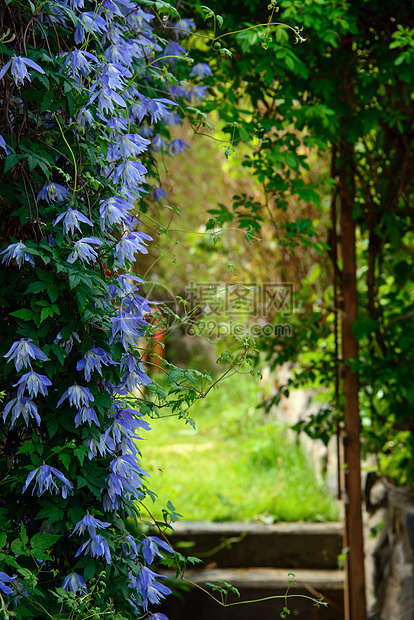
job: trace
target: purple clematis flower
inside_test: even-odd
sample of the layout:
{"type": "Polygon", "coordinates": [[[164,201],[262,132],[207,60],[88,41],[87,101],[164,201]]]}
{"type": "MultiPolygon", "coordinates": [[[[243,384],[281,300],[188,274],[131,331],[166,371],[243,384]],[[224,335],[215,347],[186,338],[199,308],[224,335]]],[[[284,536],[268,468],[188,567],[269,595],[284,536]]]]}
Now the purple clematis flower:
{"type": "Polygon", "coordinates": [[[63,227],[64,233],[69,234],[69,233],[73,234],[74,230],[76,229],[82,232],[79,225],[79,221],[93,226],[93,224],[87,217],[77,210],[69,208],[58,216],[53,224],[55,225],[63,219],[63,227]]]}
{"type": "Polygon", "coordinates": [[[6,143],[3,137],[1,135],[0,138],[0,146],[4,151],[6,154],[7,156],[11,152],[6,143]]]}
{"type": "Polygon", "coordinates": [[[157,135],[155,135],[152,141],[152,150],[156,152],[159,152],[165,149],[166,150],[167,149],[167,145],[164,139],[160,137],[157,133],[157,135]]]}
{"type": "Polygon", "coordinates": [[[162,120],[169,114],[170,110],[166,106],[166,104],[173,105],[177,105],[177,103],[169,99],[165,98],[156,99],[148,100],[148,109],[152,123],[162,120]]]}
{"type": "Polygon", "coordinates": [[[87,422],[90,427],[93,421],[99,427],[99,421],[97,417],[96,413],[93,408],[88,407],[84,406],[79,409],[77,414],[74,419],[75,424],[75,428],[78,428],[82,424],[87,422]]]}
{"type": "Polygon", "coordinates": [[[128,130],[128,120],[121,116],[119,117],[112,117],[112,118],[108,120],[104,119],[108,128],[118,133],[120,133],[124,132],[128,130]]]}
{"type": "Polygon", "coordinates": [[[27,249],[25,245],[21,242],[11,244],[4,250],[0,254],[4,254],[2,259],[2,263],[10,264],[11,260],[15,260],[19,268],[22,266],[25,261],[29,262],[32,267],[36,267],[35,266],[33,255],[26,251],[27,249]]]}
{"type": "Polygon", "coordinates": [[[102,456],[113,453],[116,448],[115,444],[112,438],[101,434],[98,439],[92,438],[84,440],[83,444],[89,448],[88,456],[89,460],[97,456],[98,452],[102,456]]]}
{"type": "Polygon", "coordinates": [[[128,556],[132,559],[135,559],[138,554],[138,546],[135,540],[132,535],[126,535],[124,538],[123,542],[121,542],[121,547],[124,554],[128,556]]]}
{"type": "Polygon", "coordinates": [[[86,352],[86,353],[81,360],[77,362],[76,368],[79,372],[79,370],[84,370],[85,379],[89,382],[91,378],[91,373],[95,368],[102,377],[101,364],[107,365],[115,363],[108,358],[107,354],[99,347],[95,347],[86,352]]]}
{"type": "Polygon", "coordinates": [[[80,76],[86,77],[90,74],[93,69],[93,66],[90,61],[99,65],[99,59],[91,53],[84,50],[75,50],[68,53],[65,58],[64,65],[68,68],[68,72],[80,81],[80,76]]]}
{"type": "Polygon", "coordinates": [[[196,27],[196,26],[193,20],[188,18],[181,19],[174,25],[173,30],[175,34],[176,38],[189,36],[196,27]]]}
{"type": "Polygon", "coordinates": [[[71,9],[74,10],[76,10],[84,8],[84,0],[67,0],[71,9]]]}
{"type": "Polygon", "coordinates": [[[76,573],[71,573],[66,576],[63,582],[62,587],[66,592],[70,591],[75,595],[79,590],[81,595],[86,594],[88,592],[85,580],[82,576],[76,573]]]}
{"type": "Polygon", "coordinates": [[[202,85],[196,85],[191,88],[189,92],[190,94],[190,100],[201,100],[205,99],[207,93],[207,89],[206,86],[202,85]]]}
{"type": "Polygon", "coordinates": [[[83,552],[94,557],[105,557],[106,563],[109,564],[111,563],[111,555],[109,545],[107,541],[100,535],[96,535],[95,538],[91,539],[85,543],[79,548],[75,554],[75,558],[83,552]]]}
{"type": "Polygon", "coordinates": [[[166,194],[165,190],[160,187],[156,187],[158,188],[154,188],[153,192],[153,196],[156,201],[160,201],[166,198],[166,194]]]}
{"type": "Polygon", "coordinates": [[[5,594],[12,594],[13,592],[12,588],[4,584],[12,582],[16,577],[17,576],[11,577],[10,577],[5,573],[0,571],[0,590],[5,594]]]}
{"type": "Polygon", "coordinates": [[[18,341],[14,342],[10,349],[3,357],[9,358],[8,361],[14,360],[15,366],[17,371],[21,370],[23,366],[27,367],[31,365],[31,358],[43,361],[47,361],[48,359],[46,355],[39,348],[33,344],[31,339],[25,340],[23,338],[18,341]]]}
{"type": "Polygon", "coordinates": [[[28,427],[29,423],[29,418],[32,417],[40,426],[41,421],[36,404],[29,398],[25,397],[19,397],[11,400],[5,407],[3,413],[3,421],[6,421],[7,416],[11,412],[10,428],[12,429],[17,419],[22,415],[28,427]]]}
{"type": "Polygon", "coordinates": [[[107,88],[113,90],[125,90],[124,82],[124,78],[132,78],[132,73],[128,68],[120,64],[107,62],[106,66],[102,64],[101,66],[103,69],[97,81],[93,85],[91,90],[102,88],[107,88]]]}
{"type": "Polygon", "coordinates": [[[147,173],[147,169],[143,165],[136,161],[127,161],[120,164],[117,168],[114,175],[113,182],[118,183],[119,179],[126,187],[130,188],[134,188],[138,186],[144,182],[144,174],[147,173]]]}
{"type": "Polygon", "coordinates": [[[108,223],[110,226],[114,224],[119,224],[127,218],[127,211],[132,209],[135,207],[131,202],[120,196],[116,196],[101,200],[99,209],[100,217],[100,223],[102,231],[105,231],[105,227],[108,223]]]}
{"type": "Polygon", "coordinates": [[[106,31],[102,37],[102,42],[104,43],[121,44],[125,42],[125,34],[124,34],[127,30],[126,26],[122,24],[122,25],[118,22],[108,20],[108,27],[106,31]]]}
{"type": "Polygon", "coordinates": [[[124,266],[126,260],[133,262],[135,253],[139,251],[144,254],[148,253],[145,243],[146,240],[152,240],[152,237],[145,233],[139,232],[133,232],[120,240],[116,245],[114,257],[117,258],[121,265],[124,266]]]}
{"type": "Polygon", "coordinates": [[[139,546],[142,550],[144,559],[147,564],[152,564],[155,556],[163,557],[159,550],[159,546],[160,547],[169,553],[174,553],[173,549],[164,541],[155,536],[147,536],[140,542],[139,546]]]}
{"type": "Polygon", "coordinates": [[[74,35],[75,43],[79,44],[84,42],[86,37],[85,31],[98,34],[102,34],[107,28],[107,24],[103,18],[92,12],[82,12],[80,17],[82,24],[78,23],[76,27],[74,35]]]}
{"type": "Polygon", "coordinates": [[[124,454],[113,459],[110,465],[110,473],[106,480],[108,487],[108,495],[113,504],[119,498],[125,498],[125,494],[129,495],[134,498],[138,499],[142,498],[143,494],[141,490],[142,484],[142,476],[148,476],[148,473],[143,470],[138,464],[133,455],[129,454],[124,454]]]}
{"type": "Polygon", "coordinates": [[[173,155],[179,154],[183,154],[185,152],[185,148],[190,148],[189,144],[183,140],[179,139],[176,138],[171,141],[168,147],[171,151],[173,155]]]}
{"type": "Polygon", "coordinates": [[[131,582],[132,587],[136,588],[136,589],[141,596],[143,600],[142,606],[145,611],[148,611],[148,603],[155,604],[159,604],[161,599],[165,598],[165,596],[171,593],[170,589],[156,580],[159,578],[165,578],[161,575],[157,574],[149,569],[148,567],[142,566],[137,577],[132,577],[131,582]]]}
{"type": "Polygon", "coordinates": [[[170,111],[165,115],[164,120],[167,125],[172,127],[173,126],[177,126],[181,124],[182,120],[181,118],[176,112],[170,111]]]}
{"type": "Polygon", "coordinates": [[[67,389],[63,394],[56,405],[59,406],[67,397],[71,406],[75,405],[77,407],[85,406],[88,407],[89,403],[94,401],[94,397],[91,393],[88,388],[80,386],[76,384],[67,389]]]}
{"type": "Polygon", "coordinates": [[[170,91],[172,95],[176,98],[179,97],[183,98],[187,98],[188,94],[188,90],[182,86],[180,85],[170,86],[170,91]]]}
{"type": "MultiPolygon", "coordinates": [[[[141,135],[144,137],[148,138],[152,138],[154,134],[154,132],[152,128],[148,125],[142,125],[139,130],[141,135]]],[[[181,117],[180,120],[181,122],[181,117]]]]}
{"type": "Polygon", "coordinates": [[[110,62],[125,65],[123,66],[129,67],[132,62],[132,58],[131,49],[129,45],[125,42],[120,43],[109,45],[111,46],[107,47],[104,53],[106,59],[110,62]]]}
{"type": "Polygon", "coordinates": [[[126,107],[127,105],[125,101],[116,91],[109,88],[102,88],[97,92],[93,94],[88,103],[92,103],[97,96],[98,98],[98,108],[101,113],[105,110],[107,110],[110,112],[114,112],[116,104],[122,107],[126,107]]]}
{"type": "Polygon", "coordinates": [[[169,108],[166,107],[166,104],[173,105],[178,105],[173,101],[167,98],[151,99],[144,97],[140,97],[139,101],[133,107],[131,111],[133,118],[140,124],[146,115],[150,115],[151,123],[154,123],[164,118],[169,112],[169,108]]]}
{"type": "Polygon", "coordinates": [[[134,157],[142,153],[147,149],[150,144],[150,140],[144,138],[138,134],[127,134],[121,137],[119,146],[119,150],[122,156],[126,158],[130,157],[134,157]]]}
{"type": "Polygon", "coordinates": [[[85,108],[81,108],[77,114],[76,116],[76,120],[79,124],[81,127],[86,128],[86,125],[88,125],[94,122],[93,116],[91,112],[87,109],[85,108]]]}
{"type": "Polygon", "coordinates": [[[191,71],[190,76],[193,77],[200,77],[200,78],[213,76],[212,75],[212,71],[208,64],[206,63],[199,63],[195,64],[191,71]]]}
{"type": "Polygon", "coordinates": [[[47,387],[51,386],[52,384],[48,377],[39,374],[33,371],[29,371],[31,372],[24,374],[16,384],[13,384],[14,387],[19,386],[17,393],[18,397],[21,398],[23,394],[25,389],[27,389],[31,398],[36,397],[38,393],[39,393],[45,396],[48,395],[47,387]]]}
{"type": "Polygon", "coordinates": [[[44,186],[39,193],[36,200],[45,200],[49,203],[62,201],[68,199],[70,195],[69,190],[60,184],[51,182],[44,186]]]}
{"type": "Polygon", "coordinates": [[[121,385],[116,387],[120,394],[127,394],[132,392],[143,385],[148,385],[151,381],[151,380],[142,369],[138,367],[134,370],[126,373],[123,378],[121,385]]]}
{"type": "Polygon", "coordinates": [[[187,51],[176,41],[171,40],[168,44],[164,49],[162,59],[165,63],[172,65],[175,63],[176,59],[187,54],[187,51]]]}
{"type": "Polygon", "coordinates": [[[143,428],[146,430],[150,430],[149,424],[143,420],[139,420],[133,417],[130,413],[124,410],[119,413],[114,421],[111,425],[105,432],[105,441],[110,435],[119,450],[123,443],[126,449],[125,454],[129,453],[136,454],[136,449],[133,440],[136,439],[143,439],[136,434],[139,428],[143,428]]]}
{"type": "Polygon", "coordinates": [[[29,72],[27,67],[34,69],[42,74],[46,73],[38,64],[28,58],[16,56],[10,59],[3,67],[0,72],[0,80],[10,68],[10,72],[17,86],[24,83],[25,78],[31,81],[29,72]]]}
{"type": "Polygon", "coordinates": [[[129,344],[135,346],[145,331],[145,327],[149,324],[144,319],[137,315],[133,316],[123,313],[119,313],[117,317],[111,317],[112,327],[111,343],[120,339],[126,351],[129,349],[129,344]]]}
{"type": "Polygon", "coordinates": [[[96,238],[90,237],[92,238],[86,237],[75,242],[72,251],[66,261],[73,264],[79,258],[82,262],[93,263],[97,261],[98,255],[92,245],[102,245],[102,241],[96,238]]]}
{"type": "Polygon", "coordinates": [[[89,536],[93,539],[96,535],[96,529],[104,529],[110,526],[110,523],[101,521],[95,518],[91,515],[87,513],[81,520],[77,522],[71,535],[78,533],[83,534],[88,529],[89,536]]]}
{"type": "Polygon", "coordinates": [[[64,475],[57,469],[44,464],[32,471],[28,476],[24,485],[22,492],[26,491],[31,482],[35,477],[35,484],[33,488],[32,495],[33,495],[37,487],[36,493],[39,498],[46,490],[53,494],[61,492],[63,498],[66,499],[67,495],[72,493],[73,487],[72,483],[68,481],[64,475]],[[54,477],[58,478],[64,485],[59,489],[54,478],[54,477]]]}

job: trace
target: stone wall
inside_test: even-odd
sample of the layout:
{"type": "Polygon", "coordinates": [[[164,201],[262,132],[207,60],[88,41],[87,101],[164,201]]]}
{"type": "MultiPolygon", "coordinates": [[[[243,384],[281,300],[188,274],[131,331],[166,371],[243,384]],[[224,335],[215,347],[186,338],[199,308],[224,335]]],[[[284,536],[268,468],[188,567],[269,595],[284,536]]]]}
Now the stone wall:
{"type": "MultiPolygon", "coordinates": [[[[365,503],[363,507],[364,529],[364,546],[366,561],[366,581],[368,616],[370,620],[414,620],[414,489],[396,488],[384,478],[380,478],[374,473],[367,473],[363,478],[362,484],[365,496],[365,503]]],[[[312,440],[302,432],[299,438],[315,468],[317,475],[325,481],[334,497],[337,489],[337,454],[335,437],[326,447],[320,440],[312,440]]],[[[311,400],[315,395],[315,391],[303,389],[291,390],[288,397],[282,396],[278,407],[273,407],[270,414],[273,419],[278,419],[282,425],[291,426],[300,421],[307,420],[312,413],[316,413],[319,405],[311,400]]],[[[276,374],[264,372],[267,382],[267,397],[273,394],[282,386],[286,384],[290,373],[289,367],[285,365],[276,374]]],[[[362,470],[371,469],[375,463],[369,460],[363,464],[362,470]]],[[[297,435],[291,431],[293,438],[297,435]]]]}
{"type": "MultiPolygon", "coordinates": [[[[336,436],[332,437],[327,445],[319,439],[311,439],[305,432],[298,434],[289,428],[300,422],[308,421],[311,415],[317,414],[321,407],[321,403],[316,400],[317,392],[311,389],[291,389],[287,398],[282,392],[278,406],[272,407],[269,413],[270,418],[280,421],[281,425],[286,427],[286,432],[294,440],[301,443],[314,467],[317,478],[326,485],[333,497],[337,497],[338,491],[337,443],[336,436]]],[[[264,389],[263,398],[268,398],[280,393],[280,389],[287,385],[291,373],[289,365],[285,364],[275,372],[270,372],[269,368],[265,368],[262,372],[264,381],[264,389]]]]}
{"type": "Polygon", "coordinates": [[[385,480],[376,478],[372,475],[367,477],[365,528],[365,543],[367,586],[367,598],[370,620],[414,620],[414,489],[395,488],[385,480]]]}

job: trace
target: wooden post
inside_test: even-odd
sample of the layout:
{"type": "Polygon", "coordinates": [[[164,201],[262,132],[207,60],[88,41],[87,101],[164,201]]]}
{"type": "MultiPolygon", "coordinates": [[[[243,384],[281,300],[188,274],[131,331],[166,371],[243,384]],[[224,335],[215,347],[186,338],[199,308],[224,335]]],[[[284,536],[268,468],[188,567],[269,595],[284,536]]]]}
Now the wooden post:
{"type": "Polygon", "coordinates": [[[357,341],[352,331],[352,325],[357,318],[358,302],[357,298],[356,277],[355,223],[352,215],[355,193],[353,166],[353,146],[344,140],[340,147],[340,189],[343,267],[342,280],[343,308],[342,333],[342,345],[344,368],[345,426],[344,443],[345,475],[345,492],[344,496],[345,522],[344,547],[348,549],[346,560],[345,620],[366,620],[366,609],[363,540],[360,456],[360,426],[358,388],[358,373],[351,370],[347,360],[359,357],[357,341]]]}

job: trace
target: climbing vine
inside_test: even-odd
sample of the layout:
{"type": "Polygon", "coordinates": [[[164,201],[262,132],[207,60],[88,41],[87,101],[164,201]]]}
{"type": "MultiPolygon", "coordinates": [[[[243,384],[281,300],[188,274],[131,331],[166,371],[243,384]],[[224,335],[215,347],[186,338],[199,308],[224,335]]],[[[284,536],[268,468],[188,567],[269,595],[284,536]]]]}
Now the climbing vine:
{"type": "Polygon", "coordinates": [[[0,148],[2,155],[1,186],[1,307],[3,330],[1,339],[3,404],[0,452],[2,470],[0,603],[3,617],[40,618],[143,617],[166,618],[149,610],[171,591],[151,566],[156,558],[173,551],[163,537],[130,533],[129,525],[140,518],[140,502],[146,494],[146,472],[140,467],[139,432],[151,428],[143,415],[155,411],[134,396],[150,382],[142,362],[151,303],[139,294],[140,277],[134,274],[136,258],[145,252],[154,235],[135,217],[142,194],[162,195],[153,153],[162,139],[173,154],[183,149],[180,141],[169,138],[169,127],[181,122],[180,110],[172,96],[180,72],[191,73],[178,39],[190,34],[194,26],[167,4],[157,3],[158,13],[171,28],[165,33],[148,6],[152,2],[118,1],[51,0],[44,2],[0,2],[2,107],[0,148]]]}
{"type": "MultiPolygon", "coordinates": [[[[207,94],[202,81],[213,73],[206,62],[191,63],[181,41],[192,34],[196,25],[165,2],[146,0],[54,0],[36,1],[4,0],[0,2],[1,38],[0,193],[1,230],[0,271],[1,317],[4,328],[0,339],[2,412],[0,432],[1,492],[0,515],[0,607],[3,618],[83,619],[111,617],[120,620],[133,617],[167,620],[151,608],[171,592],[153,566],[160,558],[170,565],[186,561],[171,548],[163,532],[179,516],[169,502],[157,536],[142,528],[141,500],[151,492],[140,459],[140,431],[151,429],[147,418],[158,417],[161,406],[168,406],[183,418],[190,404],[207,393],[208,377],[199,372],[168,367],[170,396],[151,383],[142,359],[150,346],[154,304],[140,295],[139,259],[159,230],[141,222],[151,200],[162,200],[166,193],[160,185],[156,153],[183,154],[187,143],[171,136],[171,129],[191,114],[203,118],[193,104],[207,94]],[[157,394],[157,404],[142,395],[145,388],[157,394]]],[[[207,37],[220,55],[228,55],[215,32],[207,37]]],[[[207,11],[205,15],[221,25],[219,16],[207,11]]]]}

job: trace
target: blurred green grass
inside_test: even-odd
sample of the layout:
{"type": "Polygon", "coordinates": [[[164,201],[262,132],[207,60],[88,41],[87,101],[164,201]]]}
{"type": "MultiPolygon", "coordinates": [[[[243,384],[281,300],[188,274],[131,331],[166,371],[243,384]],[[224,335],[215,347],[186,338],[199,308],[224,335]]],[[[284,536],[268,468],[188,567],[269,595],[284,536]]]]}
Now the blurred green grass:
{"type": "Polygon", "coordinates": [[[189,410],[196,423],[196,430],[175,416],[168,416],[151,421],[152,430],[144,435],[150,441],[139,443],[143,456],[141,466],[152,476],[148,480],[148,488],[158,496],[154,503],[147,497],[144,503],[156,519],[162,519],[162,510],[170,500],[184,520],[200,520],[223,521],[233,520],[290,521],[329,521],[338,519],[338,506],[322,483],[317,481],[312,467],[302,448],[289,438],[278,422],[268,420],[262,410],[257,408],[260,401],[260,385],[249,375],[236,374],[222,383],[189,410]]]}

